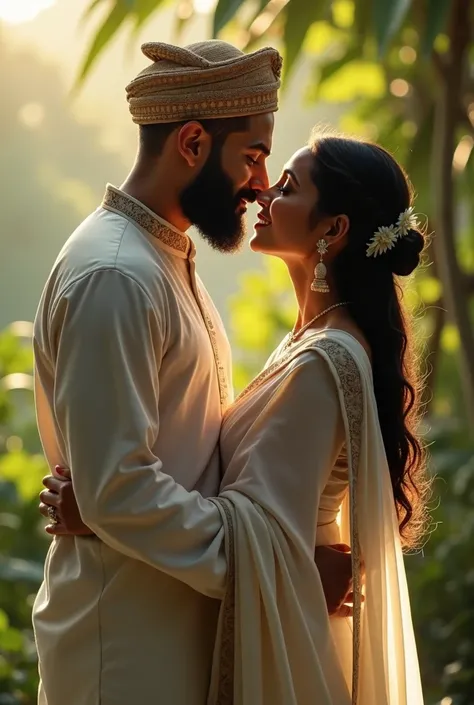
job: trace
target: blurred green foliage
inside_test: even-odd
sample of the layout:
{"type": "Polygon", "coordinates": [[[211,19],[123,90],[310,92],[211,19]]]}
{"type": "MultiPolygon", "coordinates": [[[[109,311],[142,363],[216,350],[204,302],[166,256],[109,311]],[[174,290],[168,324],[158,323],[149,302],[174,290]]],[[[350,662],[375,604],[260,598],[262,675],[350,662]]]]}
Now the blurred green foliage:
{"type": "Polygon", "coordinates": [[[34,598],[43,575],[43,562],[49,542],[43,531],[37,508],[41,478],[47,473],[37,433],[33,406],[32,373],[31,326],[23,323],[14,325],[0,334],[0,705],[32,705],[36,702],[37,680],[37,662],[31,623],[31,611],[34,598]]]}
{"type": "Polygon", "coordinates": [[[119,182],[125,169],[122,159],[101,146],[101,130],[97,126],[81,123],[76,117],[57,68],[39,57],[34,51],[15,47],[0,24],[0,93],[9,99],[1,101],[0,122],[2,158],[0,162],[0,179],[2,186],[0,217],[0,277],[2,292],[0,299],[0,329],[15,319],[32,319],[45,280],[62,245],[82,219],[100,203],[107,181],[119,182]]]}

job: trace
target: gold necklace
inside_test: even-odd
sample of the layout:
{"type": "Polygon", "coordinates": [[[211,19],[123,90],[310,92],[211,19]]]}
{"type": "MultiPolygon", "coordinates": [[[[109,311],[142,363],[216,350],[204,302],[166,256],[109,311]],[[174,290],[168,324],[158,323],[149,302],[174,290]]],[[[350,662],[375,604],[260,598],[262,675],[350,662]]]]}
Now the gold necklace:
{"type": "Polygon", "coordinates": [[[283,350],[285,350],[291,346],[313,323],[331,311],[339,307],[346,306],[350,302],[339,302],[328,307],[318,314],[306,324],[301,328],[297,331],[293,330],[288,335],[288,340],[284,343],[283,350]]]}

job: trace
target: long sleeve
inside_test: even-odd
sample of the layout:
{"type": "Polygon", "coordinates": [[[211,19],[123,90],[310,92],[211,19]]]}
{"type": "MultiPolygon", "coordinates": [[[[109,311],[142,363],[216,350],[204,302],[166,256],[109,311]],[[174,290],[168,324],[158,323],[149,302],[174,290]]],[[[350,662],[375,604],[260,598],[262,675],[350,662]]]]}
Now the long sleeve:
{"type": "MultiPolygon", "coordinates": [[[[162,463],[153,450],[159,431],[159,371],[166,341],[166,325],[159,311],[136,280],[116,270],[106,269],[90,274],[72,284],[62,295],[50,315],[50,344],[55,356],[56,380],[54,400],[57,422],[62,434],[79,508],[84,521],[103,541],[118,551],[168,573],[210,597],[220,597],[224,587],[226,565],[222,547],[222,525],[218,509],[196,492],[188,492],[162,471],[162,463]]],[[[163,469],[172,475],[173,467],[163,469]]]]}

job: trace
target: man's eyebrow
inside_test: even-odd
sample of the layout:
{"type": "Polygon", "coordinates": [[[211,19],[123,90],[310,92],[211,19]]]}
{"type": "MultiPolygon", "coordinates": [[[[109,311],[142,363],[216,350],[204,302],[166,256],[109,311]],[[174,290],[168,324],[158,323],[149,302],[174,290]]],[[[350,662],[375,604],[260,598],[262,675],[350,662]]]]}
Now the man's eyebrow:
{"type": "Polygon", "coordinates": [[[300,185],[295,173],[291,169],[287,168],[285,168],[283,173],[289,175],[294,182],[299,186],[300,185]]]}
{"type": "Polygon", "coordinates": [[[269,156],[271,152],[271,151],[267,145],[263,142],[257,142],[248,146],[248,149],[261,151],[264,155],[269,156]]]}

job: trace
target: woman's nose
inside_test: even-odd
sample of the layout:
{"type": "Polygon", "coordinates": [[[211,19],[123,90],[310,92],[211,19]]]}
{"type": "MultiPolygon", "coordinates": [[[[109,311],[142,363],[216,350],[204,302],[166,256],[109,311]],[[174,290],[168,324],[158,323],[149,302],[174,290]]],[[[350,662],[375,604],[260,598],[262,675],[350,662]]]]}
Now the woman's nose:
{"type": "Polygon", "coordinates": [[[272,200],[272,191],[271,189],[267,189],[259,192],[258,192],[256,200],[257,200],[257,203],[263,207],[268,207],[270,204],[272,200]]]}

